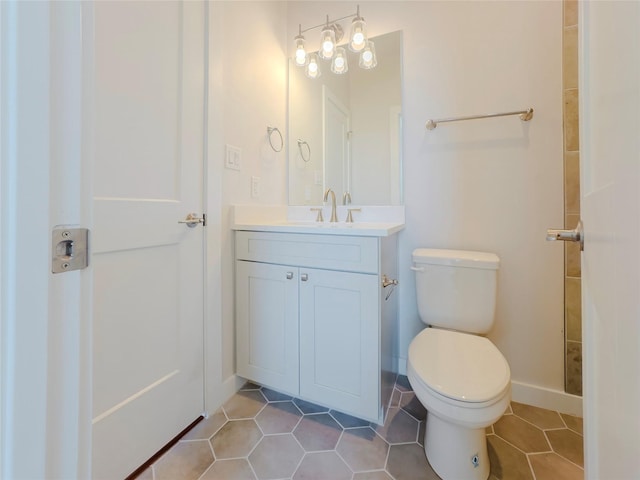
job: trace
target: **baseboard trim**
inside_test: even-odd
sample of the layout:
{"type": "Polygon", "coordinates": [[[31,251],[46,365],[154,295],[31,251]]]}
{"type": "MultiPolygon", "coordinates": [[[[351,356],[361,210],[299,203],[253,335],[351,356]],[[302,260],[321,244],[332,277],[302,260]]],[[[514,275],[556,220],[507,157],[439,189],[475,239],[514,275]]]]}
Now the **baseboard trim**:
{"type": "Polygon", "coordinates": [[[571,415],[583,416],[583,401],[582,397],[566,393],[562,391],[547,388],[515,381],[512,381],[512,400],[516,402],[552,410],[571,415]]]}
{"type": "Polygon", "coordinates": [[[400,357],[394,356],[396,357],[393,357],[394,366],[396,366],[397,370],[396,370],[398,374],[406,376],[407,372],[406,366],[407,364],[407,358],[405,357],[400,357]]]}

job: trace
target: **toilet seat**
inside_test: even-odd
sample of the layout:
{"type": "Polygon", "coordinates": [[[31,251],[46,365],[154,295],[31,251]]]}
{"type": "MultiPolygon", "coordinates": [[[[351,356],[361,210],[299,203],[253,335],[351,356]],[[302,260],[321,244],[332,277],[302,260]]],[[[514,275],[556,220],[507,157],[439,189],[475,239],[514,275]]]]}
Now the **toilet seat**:
{"type": "Polygon", "coordinates": [[[486,338],[469,334],[433,328],[426,328],[415,337],[411,343],[408,356],[411,367],[420,383],[435,395],[444,397],[456,403],[460,402],[469,408],[480,407],[502,396],[510,386],[510,371],[507,361],[498,349],[486,338]]]}

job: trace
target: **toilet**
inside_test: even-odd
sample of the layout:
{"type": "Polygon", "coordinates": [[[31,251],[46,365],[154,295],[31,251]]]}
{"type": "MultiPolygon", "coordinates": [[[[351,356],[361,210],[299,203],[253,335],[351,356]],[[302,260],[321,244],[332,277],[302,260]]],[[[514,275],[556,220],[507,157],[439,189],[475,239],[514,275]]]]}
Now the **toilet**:
{"type": "Polygon", "coordinates": [[[424,442],[426,456],[432,468],[444,480],[487,480],[490,471],[485,429],[497,421],[507,409],[511,399],[510,370],[506,359],[490,340],[482,336],[490,331],[494,321],[498,269],[500,260],[494,253],[419,248],[413,251],[413,266],[416,276],[417,305],[421,320],[428,326],[413,339],[409,347],[407,366],[407,376],[417,398],[428,411],[424,442]]]}

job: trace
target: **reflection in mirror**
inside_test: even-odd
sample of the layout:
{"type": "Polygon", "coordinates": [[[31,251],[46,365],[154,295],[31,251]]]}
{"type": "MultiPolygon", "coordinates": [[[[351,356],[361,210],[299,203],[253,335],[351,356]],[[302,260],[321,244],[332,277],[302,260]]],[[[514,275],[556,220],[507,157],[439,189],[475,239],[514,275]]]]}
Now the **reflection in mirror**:
{"type": "Polygon", "coordinates": [[[313,79],[306,77],[303,68],[297,67],[292,60],[289,64],[289,205],[320,205],[325,189],[331,188],[341,200],[349,195],[354,205],[402,205],[401,92],[402,33],[398,31],[372,38],[376,45],[377,67],[369,70],[358,68],[358,55],[348,51],[349,70],[346,74],[338,75],[331,72],[329,62],[320,59],[321,77],[313,79]]]}

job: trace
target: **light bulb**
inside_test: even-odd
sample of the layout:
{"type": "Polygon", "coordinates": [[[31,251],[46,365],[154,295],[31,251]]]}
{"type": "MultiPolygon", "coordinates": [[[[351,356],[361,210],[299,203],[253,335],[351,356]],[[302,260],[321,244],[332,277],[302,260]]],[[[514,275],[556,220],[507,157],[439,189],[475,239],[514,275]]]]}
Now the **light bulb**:
{"type": "Polygon", "coordinates": [[[318,63],[318,55],[314,53],[309,55],[308,62],[305,71],[305,75],[310,78],[314,79],[320,77],[321,73],[318,63]]]}
{"type": "Polygon", "coordinates": [[[336,74],[345,74],[348,70],[348,65],[346,53],[345,49],[342,47],[337,47],[334,57],[331,64],[331,71],[336,74]]]}
{"type": "Polygon", "coordinates": [[[305,40],[301,33],[295,37],[295,63],[299,66],[305,66],[307,62],[307,57],[305,47],[305,40]]]}
{"type": "Polygon", "coordinates": [[[365,47],[367,39],[366,38],[366,25],[363,18],[358,16],[352,21],[349,48],[352,52],[359,52],[365,47]]]}
{"type": "Polygon", "coordinates": [[[327,60],[331,59],[334,55],[335,51],[335,46],[336,42],[335,37],[335,33],[333,29],[328,25],[322,30],[321,37],[321,47],[319,52],[319,56],[324,59],[327,60]]]}
{"type": "Polygon", "coordinates": [[[304,66],[306,63],[306,53],[303,48],[298,48],[295,53],[295,61],[298,66],[304,66]]]}
{"type": "Polygon", "coordinates": [[[363,50],[360,55],[359,66],[364,69],[371,69],[377,66],[377,60],[375,52],[375,47],[373,41],[367,41],[363,50]]]}

